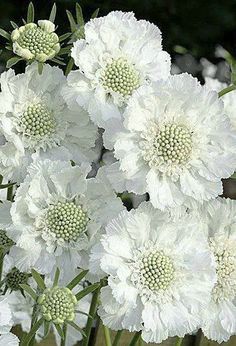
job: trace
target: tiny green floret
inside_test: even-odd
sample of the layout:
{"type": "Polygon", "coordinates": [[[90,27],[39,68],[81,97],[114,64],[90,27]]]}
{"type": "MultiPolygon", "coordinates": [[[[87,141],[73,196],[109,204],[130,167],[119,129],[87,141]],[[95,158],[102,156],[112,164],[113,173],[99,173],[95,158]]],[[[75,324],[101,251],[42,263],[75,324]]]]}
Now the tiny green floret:
{"type": "Polygon", "coordinates": [[[29,278],[29,274],[20,271],[16,268],[14,267],[6,276],[6,287],[12,291],[22,290],[21,289],[21,284],[27,284],[28,278],[29,278]]]}
{"type": "Polygon", "coordinates": [[[70,289],[66,288],[60,288],[56,286],[56,287],[46,289],[43,294],[39,296],[38,300],[38,304],[40,305],[42,315],[46,321],[52,322],[56,324],[64,324],[65,322],[69,322],[74,321],[75,315],[75,308],[77,303],[77,299],[70,289]]]}

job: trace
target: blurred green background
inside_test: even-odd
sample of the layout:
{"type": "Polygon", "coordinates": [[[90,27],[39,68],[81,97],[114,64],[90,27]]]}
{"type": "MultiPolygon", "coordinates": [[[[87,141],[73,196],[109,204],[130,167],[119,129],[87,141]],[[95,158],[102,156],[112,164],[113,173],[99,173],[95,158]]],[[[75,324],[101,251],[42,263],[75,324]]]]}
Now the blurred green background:
{"type": "MultiPolygon", "coordinates": [[[[103,1],[95,0],[80,0],[79,3],[83,9],[85,19],[88,20],[92,12],[100,7],[100,16],[105,15],[112,10],[133,11],[138,19],[146,19],[158,25],[163,34],[163,46],[171,55],[174,66],[175,72],[189,72],[196,76],[201,80],[204,73],[204,67],[207,61],[217,65],[217,70],[212,72],[212,76],[217,77],[224,81],[229,78],[229,70],[222,57],[215,53],[215,49],[219,45],[223,47],[236,57],[236,0],[107,0],[103,1]]],[[[69,31],[69,26],[65,10],[67,9],[74,13],[75,4],[76,0],[35,0],[36,19],[47,19],[49,15],[53,3],[56,2],[58,11],[57,12],[56,23],[58,27],[57,33],[62,34],[69,31]]],[[[17,24],[21,24],[21,18],[26,17],[26,13],[29,1],[23,0],[0,0],[0,27],[7,31],[12,30],[10,24],[10,20],[14,20],[17,24]]],[[[214,346],[218,344],[205,340],[202,335],[198,338],[186,339],[186,346],[214,346]]],[[[236,199],[236,182],[229,178],[224,184],[224,195],[236,199]]],[[[6,62],[10,55],[4,51],[0,56],[0,72],[5,70],[6,62]]],[[[102,331],[100,329],[96,346],[104,346],[102,331]]],[[[227,344],[223,343],[228,346],[236,346],[236,339],[234,336],[227,344]]],[[[23,71],[25,65],[23,63],[16,66],[17,73],[23,71]]],[[[52,339],[48,339],[43,345],[51,346],[55,344],[52,339]]],[[[4,39],[0,38],[0,49],[4,48],[5,43],[4,39]]],[[[126,338],[130,338],[126,333],[122,342],[122,346],[127,344],[126,338]]],[[[173,346],[173,341],[170,340],[163,344],[169,346],[173,346]]]]}

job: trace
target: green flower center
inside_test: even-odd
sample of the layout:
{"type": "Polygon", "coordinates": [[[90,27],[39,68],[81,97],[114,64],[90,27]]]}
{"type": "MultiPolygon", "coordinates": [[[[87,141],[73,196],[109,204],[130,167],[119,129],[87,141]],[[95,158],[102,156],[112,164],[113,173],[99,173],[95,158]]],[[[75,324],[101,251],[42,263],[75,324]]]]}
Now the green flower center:
{"type": "Polygon", "coordinates": [[[224,299],[230,299],[236,296],[236,283],[235,279],[236,269],[236,255],[231,251],[227,249],[219,248],[221,249],[214,248],[214,253],[216,264],[217,282],[213,290],[213,296],[216,301],[224,299]]]}
{"type": "Polygon", "coordinates": [[[0,229],[0,248],[9,248],[14,245],[14,242],[9,238],[8,237],[6,234],[6,231],[0,229]]]}
{"type": "Polygon", "coordinates": [[[45,105],[41,103],[37,103],[35,104],[29,105],[23,114],[20,119],[20,125],[24,134],[24,135],[35,138],[39,140],[46,136],[50,136],[51,134],[55,132],[56,122],[52,112],[45,105]]]}
{"type": "Polygon", "coordinates": [[[13,291],[16,291],[21,289],[20,285],[23,284],[27,284],[27,283],[29,276],[27,273],[21,272],[16,268],[13,268],[6,276],[6,287],[13,291]]]}
{"type": "Polygon", "coordinates": [[[46,220],[46,224],[49,231],[54,234],[57,239],[62,239],[67,242],[72,241],[77,241],[81,233],[85,232],[89,219],[86,212],[82,208],[80,205],[77,205],[73,202],[59,202],[55,205],[51,206],[47,212],[46,220]]]}
{"type": "Polygon", "coordinates": [[[169,287],[171,283],[174,278],[175,270],[173,262],[171,258],[167,256],[161,251],[156,251],[148,254],[143,257],[141,261],[140,272],[140,279],[143,286],[153,291],[165,290],[169,287]]]}
{"type": "Polygon", "coordinates": [[[67,321],[73,321],[75,317],[75,307],[77,303],[77,300],[75,296],[68,288],[63,288],[55,287],[50,289],[46,289],[42,295],[38,298],[38,303],[41,307],[41,311],[43,316],[47,321],[51,321],[57,324],[62,324],[67,321]]]}
{"type": "Polygon", "coordinates": [[[47,55],[50,55],[55,45],[55,36],[50,33],[46,32],[46,31],[39,27],[28,28],[26,27],[24,31],[21,32],[20,36],[16,41],[22,48],[27,49],[34,55],[35,55],[43,53],[47,55]]]}
{"type": "Polygon", "coordinates": [[[102,77],[102,83],[105,89],[114,91],[124,96],[128,96],[132,94],[133,91],[139,87],[140,83],[140,78],[139,74],[132,65],[128,63],[125,59],[120,58],[107,65],[102,77]]]}
{"type": "Polygon", "coordinates": [[[166,124],[158,132],[155,128],[151,128],[150,134],[144,143],[142,141],[143,155],[144,159],[148,162],[150,166],[157,166],[162,163],[169,164],[179,165],[183,165],[187,163],[190,158],[192,150],[192,133],[185,126],[173,124],[166,124]]]}

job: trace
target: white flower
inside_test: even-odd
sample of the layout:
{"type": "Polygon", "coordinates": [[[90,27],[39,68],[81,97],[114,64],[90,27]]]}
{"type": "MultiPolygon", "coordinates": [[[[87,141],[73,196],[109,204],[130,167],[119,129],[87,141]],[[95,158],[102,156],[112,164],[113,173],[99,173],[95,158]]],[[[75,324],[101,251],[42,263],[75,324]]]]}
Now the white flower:
{"type": "Polygon", "coordinates": [[[211,199],[222,193],[222,187],[221,178],[227,178],[233,173],[236,166],[236,133],[231,129],[228,118],[225,114],[222,101],[218,99],[217,93],[201,86],[196,79],[187,74],[183,74],[170,77],[167,82],[157,82],[151,87],[147,86],[139,89],[130,101],[125,114],[125,130],[117,136],[115,146],[115,157],[120,161],[110,166],[108,170],[109,178],[117,190],[133,192],[138,194],[149,193],[152,204],[157,208],[163,209],[167,207],[173,207],[196,200],[200,202],[211,199]]]}
{"type": "Polygon", "coordinates": [[[212,299],[208,307],[203,311],[202,318],[202,327],[203,332],[207,337],[220,343],[228,340],[231,336],[236,334],[236,201],[228,199],[217,199],[205,205],[205,209],[208,213],[209,233],[209,243],[217,264],[216,270],[217,274],[217,282],[214,287],[212,293],[212,299]]]}
{"type": "MultiPolygon", "coordinates": [[[[232,91],[222,96],[221,98],[224,103],[225,112],[228,116],[234,129],[236,130],[236,91],[232,91]]],[[[223,83],[216,79],[210,78],[211,77],[206,77],[205,79],[205,83],[206,87],[212,90],[219,92],[228,86],[226,83],[223,83]]]]}
{"type": "Polygon", "coordinates": [[[13,52],[19,56],[26,60],[36,60],[40,62],[44,62],[47,60],[52,59],[60,50],[59,36],[54,32],[55,30],[55,24],[48,20],[39,20],[38,25],[34,23],[28,23],[20,27],[13,30],[11,37],[13,44],[13,52]]]}
{"type": "MultiPolygon", "coordinates": [[[[91,167],[86,163],[79,166],[71,166],[70,162],[43,160],[32,164],[28,170],[29,174],[17,190],[14,202],[11,207],[12,225],[5,227],[7,234],[15,241],[16,246],[12,247],[10,253],[16,260],[16,265],[20,271],[26,271],[32,267],[44,274],[52,272],[58,266],[67,277],[68,268],[74,269],[78,267],[86,268],[88,264],[88,248],[94,244],[101,233],[105,224],[119,213],[123,208],[121,200],[116,196],[105,177],[101,169],[96,178],[85,179],[91,167]]],[[[0,209],[0,214],[7,211],[0,209]]]]}
{"type": "Polygon", "coordinates": [[[7,334],[1,335],[0,338],[0,346],[18,346],[19,344],[19,340],[17,336],[11,333],[9,333],[7,334]]]}
{"type": "Polygon", "coordinates": [[[74,44],[71,54],[75,61],[76,65],[79,69],[70,73],[68,77],[68,88],[65,89],[64,94],[66,98],[73,99],[88,110],[94,122],[107,130],[106,141],[105,145],[110,148],[112,147],[109,137],[110,130],[112,133],[115,127],[117,132],[122,125],[123,112],[128,101],[133,92],[141,86],[160,79],[166,79],[170,72],[170,58],[167,52],[163,51],[161,42],[162,40],[160,30],[154,25],[144,20],[137,21],[132,12],[124,13],[120,11],[110,12],[107,16],[91,20],[84,26],[85,34],[85,39],[77,40],[74,44]]]}
{"type": "Polygon", "coordinates": [[[8,296],[6,295],[0,295],[0,335],[3,334],[5,334],[9,332],[13,324],[12,315],[10,307],[8,301],[8,296]]]}
{"type": "Polygon", "coordinates": [[[66,103],[62,97],[61,91],[67,80],[59,68],[46,65],[44,67],[42,75],[38,75],[37,65],[33,64],[27,68],[25,73],[16,76],[13,70],[9,70],[1,75],[1,84],[2,90],[0,94],[0,168],[1,174],[9,179],[21,181],[26,173],[26,169],[34,156],[71,160],[78,162],[87,161],[91,162],[95,156],[91,148],[94,147],[97,134],[97,127],[92,124],[86,111],[77,105],[77,110],[69,110],[66,103]]]}
{"type": "Polygon", "coordinates": [[[209,249],[205,232],[205,226],[193,212],[190,216],[186,213],[173,219],[167,212],[162,212],[153,208],[150,202],[145,202],[135,210],[120,213],[119,217],[110,222],[106,228],[106,234],[101,237],[101,242],[93,247],[90,262],[90,270],[95,273],[100,272],[102,277],[102,270],[108,277],[108,286],[102,289],[101,298],[102,305],[99,310],[103,323],[112,329],[127,329],[131,331],[142,331],[142,338],[147,342],[154,342],[159,343],[171,336],[178,336],[183,337],[186,333],[190,333],[199,326],[201,310],[206,307],[210,299],[210,294],[215,281],[215,271],[214,262],[209,249]]]}

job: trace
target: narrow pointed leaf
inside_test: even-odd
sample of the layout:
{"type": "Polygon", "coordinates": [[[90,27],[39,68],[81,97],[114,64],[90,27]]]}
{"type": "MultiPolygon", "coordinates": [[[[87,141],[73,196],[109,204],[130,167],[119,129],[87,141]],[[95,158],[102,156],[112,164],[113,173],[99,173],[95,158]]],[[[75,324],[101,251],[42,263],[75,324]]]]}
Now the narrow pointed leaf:
{"type": "Polygon", "coordinates": [[[7,62],[7,68],[11,68],[13,66],[18,63],[18,62],[23,60],[23,58],[17,57],[12,57],[14,58],[10,58],[7,62]]]}
{"type": "Polygon", "coordinates": [[[42,75],[44,64],[42,62],[38,62],[38,71],[39,75],[42,75]]]}
{"type": "Polygon", "coordinates": [[[35,291],[29,286],[25,284],[21,284],[20,287],[26,292],[36,301],[37,299],[37,295],[35,291]]]}
{"type": "Polygon", "coordinates": [[[24,342],[20,343],[25,346],[27,346],[36,333],[39,328],[40,328],[44,321],[44,318],[42,318],[35,323],[30,331],[22,341],[24,342]]]}
{"type": "Polygon", "coordinates": [[[66,10],[67,15],[70,25],[71,31],[72,33],[77,30],[77,25],[73,17],[73,16],[70,11],[66,10]]]}
{"type": "Polygon", "coordinates": [[[27,23],[23,17],[22,20],[22,21],[25,26],[27,23]]]}
{"type": "Polygon", "coordinates": [[[54,324],[55,327],[60,337],[64,340],[64,335],[63,330],[59,324],[54,324]]]}
{"type": "Polygon", "coordinates": [[[84,315],[90,318],[93,318],[90,314],[86,313],[83,311],[79,310],[75,310],[76,312],[76,313],[84,315]]]}
{"type": "Polygon", "coordinates": [[[58,269],[57,267],[55,274],[53,283],[53,287],[57,286],[58,284],[60,273],[59,267],[58,269]]]}
{"type": "Polygon", "coordinates": [[[57,8],[56,7],[56,3],[54,3],[52,8],[51,11],[49,18],[50,21],[53,22],[55,21],[57,8]]]}
{"type": "Polygon", "coordinates": [[[100,8],[98,8],[92,13],[91,18],[92,19],[97,18],[99,13],[100,8]]]}
{"type": "Polygon", "coordinates": [[[81,6],[77,3],[76,4],[76,16],[77,24],[79,24],[79,26],[83,26],[84,24],[83,14],[81,6]]]}
{"type": "Polygon", "coordinates": [[[88,272],[88,270],[85,270],[83,271],[76,276],[67,286],[67,288],[69,288],[71,290],[85,277],[88,272]]]}
{"type": "Polygon", "coordinates": [[[67,54],[68,55],[71,51],[71,46],[67,46],[69,47],[65,47],[61,48],[60,52],[58,53],[57,57],[58,59],[58,56],[62,55],[66,55],[67,54]]]}
{"type": "Polygon", "coordinates": [[[11,21],[10,20],[11,26],[12,24],[13,29],[17,29],[18,27],[18,26],[15,22],[11,21]]]}
{"type": "Polygon", "coordinates": [[[40,289],[45,290],[46,288],[45,284],[43,279],[39,273],[33,269],[32,270],[31,272],[33,277],[40,289]]]}
{"type": "Polygon", "coordinates": [[[71,57],[68,63],[66,68],[65,75],[68,76],[68,75],[71,71],[74,65],[74,59],[71,57]]]}
{"type": "Polygon", "coordinates": [[[50,324],[51,326],[50,322],[46,321],[44,321],[44,337],[45,339],[48,335],[50,331],[50,324]]]}
{"type": "Polygon", "coordinates": [[[27,23],[31,23],[34,22],[34,6],[32,2],[30,2],[28,7],[27,16],[27,23]]]}
{"type": "Polygon", "coordinates": [[[17,183],[11,183],[7,184],[1,184],[0,186],[0,190],[3,189],[5,189],[13,186],[17,183]]]}
{"type": "Polygon", "coordinates": [[[100,287],[100,284],[98,283],[91,285],[81,291],[76,294],[76,297],[78,301],[81,299],[85,296],[94,291],[100,287]]]}
{"type": "Polygon", "coordinates": [[[66,33],[62,35],[59,37],[59,42],[61,42],[65,40],[71,36],[71,33],[66,33]]]}
{"type": "Polygon", "coordinates": [[[87,336],[83,329],[78,326],[77,324],[72,321],[68,321],[67,323],[82,334],[83,336],[83,337],[87,338],[87,336]]]}
{"type": "Polygon", "coordinates": [[[50,60],[58,64],[59,65],[65,66],[66,64],[62,61],[56,58],[53,58],[50,60]]]}
{"type": "Polygon", "coordinates": [[[7,32],[4,30],[0,28],[0,35],[10,41],[11,39],[11,35],[7,32]]]}

